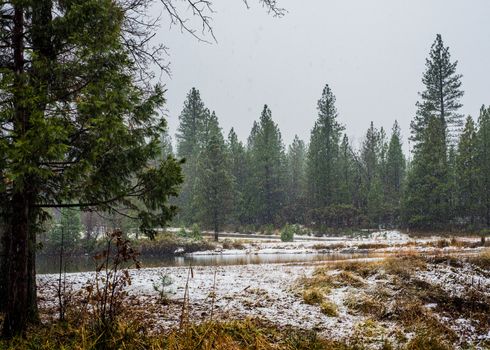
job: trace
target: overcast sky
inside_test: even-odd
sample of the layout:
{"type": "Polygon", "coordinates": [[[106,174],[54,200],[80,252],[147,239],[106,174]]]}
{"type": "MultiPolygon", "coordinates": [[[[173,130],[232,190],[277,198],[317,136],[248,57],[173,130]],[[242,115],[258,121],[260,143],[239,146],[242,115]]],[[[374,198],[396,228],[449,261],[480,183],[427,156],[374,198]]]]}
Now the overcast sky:
{"type": "Polygon", "coordinates": [[[273,119],[279,124],[285,144],[289,144],[296,134],[307,142],[314,122],[317,117],[316,105],[325,84],[329,84],[336,96],[340,122],[345,125],[347,133],[357,147],[371,121],[390,130],[395,118],[400,122],[405,143],[409,132],[409,123],[415,112],[415,103],[418,98],[417,92],[422,90],[421,78],[430,47],[437,33],[441,34],[454,59],[459,61],[458,72],[462,74],[464,93],[462,113],[477,117],[481,104],[490,104],[490,0],[307,0],[280,0],[280,4],[289,11],[283,18],[274,18],[258,5],[258,0],[249,0],[252,9],[247,10],[241,0],[214,0],[213,26],[218,42],[211,44],[199,42],[187,34],[183,34],[175,27],[170,30],[163,24],[158,39],[169,47],[172,77],[162,76],[161,80],[168,90],[167,94],[170,132],[173,138],[178,124],[178,118],[187,93],[193,86],[199,89],[206,106],[216,112],[225,133],[233,126],[242,140],[246,140],[254,120],[258,119],[265,103],[271,107],[273,119]]]}

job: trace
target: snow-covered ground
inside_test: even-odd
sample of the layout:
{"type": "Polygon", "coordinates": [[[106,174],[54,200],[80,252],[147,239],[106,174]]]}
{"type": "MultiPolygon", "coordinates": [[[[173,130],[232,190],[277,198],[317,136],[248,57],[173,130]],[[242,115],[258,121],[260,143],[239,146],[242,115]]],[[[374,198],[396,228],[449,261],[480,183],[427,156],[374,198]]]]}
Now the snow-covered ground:
{"type": "MultiPolygon", "coordinates": [[[[317,266],[334,266],[335,262],[302,262],[250,265],[174,267],[149,268],[137,270],[130,270],[131,284],[128,288],[127,304],[134,310],[140,313],[153,330],[159,331],[178,326],[185,309],[191,323],[209,320],[241,319],[247,317],[261,318],[280,326],[289,326],[317,331],[326,338],[347,339],[370,327],[369,332],[380,339],[396,334],[397,325],[391,321],[372,323],[368,316],[353,312],[347,306],[348,300],[363,295],[371,295],[378,288],[390,288],[392,281],[381,274],[364,278],[360,286],[344,285],[333,288],[325,296],[337,306],[338,316],[330,317],[322,313],[319,305],[308,305],[303,301],[301,281],[312,277],[317,266]],[[173,282],[164,289],[169,302],[163,303],[155,287],[162,289],[162,275],[173,282]],[[184,295],[188,295],[189,309],[183,308],[184,295]]],[[[427,269],[413,271],[415,277],[435,287],[440,287],[450,295],[457,295],[475,287],[490,293],[490,272],[477,270],[471,264],[464,264],[461,269],[442,264],[428,265],[427,269]]],[[[380,254],[357,260],[362,263],[377,261],[395,252],[415,253],[420,252],[430,255],[445,255],[449,253],[466,255],[479,253],[482,248],[432,247],[421,243],[405,244],[413,240],[397,233],[382,234],[360,241],[342,241],[342,247],[337,249],[358,249],[360,243],[387,243],[388,247],[376,249],[380,254]]],[[[316,253],[329,247],[317,247],[326,242],[250,242],[245,249],[229,250],[218,250],[199,254],[247,254],[316,253]]],[[[463,318],[445,320],[441,315],[441,320],[454,330],[461,339],[469,341],[479,349],[482,342],[490,342],[490,324],[487,331],[476,329],[473,320],[463,318]]],[[[40,293],[41,309],[53,314],[57,306],[56,291],[57,275],[38,275],[38,282],[40,293]]],[[[94,272],[66,274],[66,280],[71,290],[79,291],[94,278],[94,272]]],[[[426,304],[426,309],[437,309],[437,304],[426,304]]],[[[330,267],[331,273],[335,274],[341,272],[334,267],[330,267]]]]}

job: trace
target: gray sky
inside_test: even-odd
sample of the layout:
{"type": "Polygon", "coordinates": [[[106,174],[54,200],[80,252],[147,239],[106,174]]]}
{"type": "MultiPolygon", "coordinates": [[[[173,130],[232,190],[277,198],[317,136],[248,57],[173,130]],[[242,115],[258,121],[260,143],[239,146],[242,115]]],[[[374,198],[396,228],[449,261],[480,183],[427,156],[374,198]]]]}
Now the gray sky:
{"type": "Polygon", "coordinates": [[[164,23],[159,33],[159,40],[169,47],[172,77],[162,76],[167,92],[170,131],[173,137],[178,124],[178,118],[187,92],[194,86],[199,89],[206,106],[216,112],[226,136],[232,125],[242,140],[246,140],[254,120],[258,119],[265,102],[271,107],[273,119],[279,124],[286,145],[291,142],[295,134],[307,142],[314,122],[317,117],[316,106],[324,85],[328,82],[336,96],[340,122],[346,126],[346,132],[358,145],[371,121],[390,130],[395,118],[400,122],[405,143],[409,132],[409,123],[415,112],[415,103],[422,88],[421,80],[426,58],[437,33],[441,33],[445,44],[449,46],[452,58],[459,61],[458,72],[463,74],[463,87],[465,91],[462,112],[477,117],[481,104],[490,104],[490,26],[488,20],[490,12],[490,0],[307,0],[280,0],[280,4],[289,11],[283,18],[273,18],[254,0],[249,0],[252,9],[247,10],[241,0],[215,0],[213,25],[218,43],[208,44],[197,41],[174,26],[170,31],[164,23]]]}

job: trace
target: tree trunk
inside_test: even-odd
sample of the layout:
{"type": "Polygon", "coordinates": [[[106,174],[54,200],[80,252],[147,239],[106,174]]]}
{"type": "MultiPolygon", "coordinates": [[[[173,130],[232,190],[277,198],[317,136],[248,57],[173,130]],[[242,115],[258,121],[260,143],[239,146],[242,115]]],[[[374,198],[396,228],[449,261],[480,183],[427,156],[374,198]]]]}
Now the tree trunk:
{"type": "Polygon", "coordinates": [[[7,302],[6,304],[7,296],[8,268],[9,270],[8,261],[9,261],[8,256],[9,256],[8,249],[10,246],[10,241],[9,239],[10,235],[10,231],[8,231],[3,212],[0,218],[0,312],[5,312],[6,310],[7,302]]]}
{"type": "Polygon", "coordinates": [[[219,230],[218,215],[216,209],[214,212],[214,231],[214,239],[217,243],[219,239],[219,233],[218,235],[219,230]]]}
{"type": "Polygon", "coordinates": [[[29,303],[28,296],[28,250],[29,228],[29,200],[25,189],[13,194],[12,203],[12,220],[11,231],[9,264],[7,290],[7,304],[3,330],[3,335],[8,338],[18,335],[22,335],[26,329],[29,303]]]}
{"type": "MultiPolygon", "coordinates": [[[[10,202],[10,222],[8,234],[10,239],[9,247],[6,295],[6,313],[3,328],[3,335],[8,338],[24,334],[27,326],[29,299],[28,257],[30,220],[30,211],[32,200],[30,188],[32,184],[27,174],[22,174],[13,184],[13,193],[10,202]]],[[[29,126],[29,117],[26,107],[24,75],[24,8],[20,5],[15,5],[14,12],[12,43],[14,59],[14,105],[15,109],[14,124],[15,135],[20,138],[27,133],[29,126]]]]}

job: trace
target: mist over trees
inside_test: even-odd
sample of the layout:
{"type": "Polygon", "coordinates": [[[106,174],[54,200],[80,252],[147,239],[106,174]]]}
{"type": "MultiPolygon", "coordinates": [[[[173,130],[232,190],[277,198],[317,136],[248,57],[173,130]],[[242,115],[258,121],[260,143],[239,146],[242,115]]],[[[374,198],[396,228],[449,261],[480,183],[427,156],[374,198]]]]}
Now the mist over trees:
{"type": "Polygon", "coordinates": [[[317,104],[318,116],[312,128],[309,140],[301,140],[296,135],[291,145],[284,145],[279,127],[273,120],[273,114],[266,104],[251,129],[246,146],[239,140],[234,130],[230,129],[226,144],[220,127],[214,129],[217,133],[214,155],[219,161],[213,162],[201,160],[198,168],[196,160],[202,158],[201,146],[205,148],[206,120],[214,120],[201,99],[197,89],[192,88],[185,101],[177,136],[177,156],[186,158],[184,190],[180,198],[181,211],[176,222],[183,225],[197,223],[207,229],[216,229],[210,217],[222,217],[218,226],[236,230],[258,230],[270,225],[278,227],[288,224],[302,224],[326,233],[329,229],[352,227],[406,227],[414,229],[479,229],[490,224],[490,114],[489,109],[482,107],[477,123],[469,116],[463,126],[463,117],[460,113],[462,90],[461,75],[457,73],[457,61],[451,61],[449,48],[445,47],[441,36],[437,35],[429,53],[422,79],[424,85],[411,126],[409,138],[413,145],[410,163],[403,151],[403,137],[398,121],[394,121],[389,133],[370,122],[359,148],[353,147],[346,134],[336,107],[336,100],[332,88],[326,83],[317,104]],[[203,181],[212,174],[216,174],[214,185],[221,181],[220,192],[224,199],[222,205],[213,204],[217,190],[210,194],[195,184],[203,181]],[[215,206],[215,215],[208,211],[215,206]],[[207,213],[200,216],[196,212],[207,213]]]}

